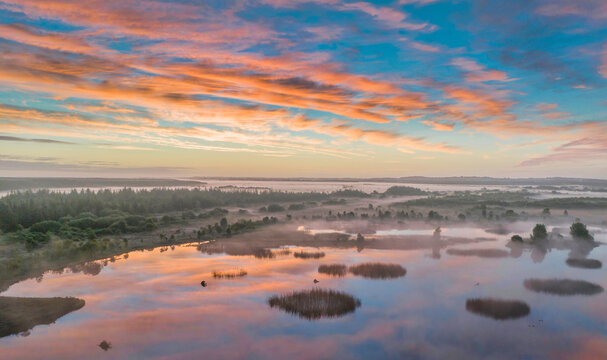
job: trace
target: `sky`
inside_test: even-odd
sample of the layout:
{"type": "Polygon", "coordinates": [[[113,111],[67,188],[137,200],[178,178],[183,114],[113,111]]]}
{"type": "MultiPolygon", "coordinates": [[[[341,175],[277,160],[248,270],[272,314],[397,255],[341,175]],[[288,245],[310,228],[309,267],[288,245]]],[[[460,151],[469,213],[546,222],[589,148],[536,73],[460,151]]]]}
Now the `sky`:
{"type": "Polygon", "coordinates": [[[349,177],[452,176],[538,177],[556,176],[607,178],[607,0],[396,0],[372,1],[310,0],[169,1],[127,0],[0,0],[0,176],[54,176],[163,177],[188,176],[349,177]]]}

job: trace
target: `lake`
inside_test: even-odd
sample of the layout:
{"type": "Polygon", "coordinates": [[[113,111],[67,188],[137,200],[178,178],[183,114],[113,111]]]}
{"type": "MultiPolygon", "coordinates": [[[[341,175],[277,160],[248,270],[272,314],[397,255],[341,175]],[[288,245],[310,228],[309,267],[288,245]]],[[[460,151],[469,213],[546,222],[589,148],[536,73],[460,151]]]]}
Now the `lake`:
{"type": "MultiPolygon", "coordinates": [[[[569,250],[558,246],[544,248],[522,247],[517,250],[507,245],[509,237],[477,229],[471,236],[483,235],[483,239],[466,243],[452,243],[449,236],[462,237],[467,231],[445,228],[439,241],[413,250],[379,249],[369,246],[287,246],[274,248],[275,256],[270,258],[202,251],[194,244],[131,252],[91,267],[84,274],[79,267],[59,273],[46,273],[42,279],[31,279],[12,285],[2,296],[37,297],[73,296],[85,300],[85,306],[58,319],[54,324],[37,326],[25,334],[0,338],[0,359],[71,359],[150,358],[173,359],[206,358],[238,359],[385,358],[545,359],[560,358],[592,358],[607,351],[607,294],[600,291],[594,294],[560,295],[534,290],[524,281],[530,279],[564,279],[583,280],[603,288],[607,287],[604,269],[586,269],[567,266],[569,250]],[[332,289],[344,292],[360,300],[360,307],[342,316],[310,320],[268,305],[271,296],[312,288],[332,289]],[[394,263],[406,268],[406,275],[391,279],[373,279],[352,275],[333,277],[317,272],[320,264],[342,264],[349,266],[366,262],[394,263]],[[518,301],[524,312],[495,313],[472,301],[490,299],[518,301]],[[213,271],[235,271],[245,269],[248,275],[231,279],[213,279],[213,271]],[[325,256],[318,259],[295,258],[292,253],[298,251],[324,252],[325,256]],[[99,345],[103,340],[112,346],[104,350],[99,345]],[[209,284],[205,288],[199,284],[203,279],[209,284]]],[[[378,230],[378,237],[432,235],[432,230],[414,230],[378,230]]],[[[605,245],[592,249],[587,257],[607,263],[605,245]]],[[[598,240],[605,240],[605,229],[595,228],[600,234],[598,240]]]]}

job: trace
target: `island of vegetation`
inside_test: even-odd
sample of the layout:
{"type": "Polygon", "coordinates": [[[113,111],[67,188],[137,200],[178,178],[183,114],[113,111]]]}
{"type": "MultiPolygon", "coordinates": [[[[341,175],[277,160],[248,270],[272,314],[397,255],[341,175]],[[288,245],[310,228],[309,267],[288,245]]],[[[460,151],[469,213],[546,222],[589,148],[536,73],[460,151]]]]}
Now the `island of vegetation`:
{"type": "Polygon", "coordinates": [[[315,288],[311,290],[295,291],[288,294],[276,295],[269,298],[268,303],[272,308],[277,307],[282,310],[308,320],[316,320],[325,317],[329,318],[341,316],[355,311],[357,307],[361,306],[360,300],[346,293],[333,290],[328,290],[315,288]]]}

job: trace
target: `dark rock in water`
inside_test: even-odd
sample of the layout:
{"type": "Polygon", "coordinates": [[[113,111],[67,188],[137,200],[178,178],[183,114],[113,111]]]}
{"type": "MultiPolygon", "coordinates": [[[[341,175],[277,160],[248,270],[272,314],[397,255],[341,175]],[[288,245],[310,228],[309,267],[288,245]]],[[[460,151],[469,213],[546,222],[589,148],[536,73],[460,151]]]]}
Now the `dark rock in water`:
{"type": "Polygon", "coordinates": [[[112,346],[111,343],[110,343],[105,340],[103,340],[98,346],[105,351],[109,350],[112,346]]]}
{"type": "Polygon", "coordinates": [[[319,282],[317,279],[314,279],[313,281],[315,284],[319,282]]]}
{"type": "Polygon", "coordinates": [[[466,302],[466,310],[473,313],[499,320],[515,319],[526,316],[530,313],[530,308],[526,303],[515,300],[503,300],[488,298],[486,299],[468,299],[466,302]]]}
{"type": "Polygon", "coordinates": [[[601,261],[593,259],[582,259],[570,258],[566,260],[567,265],[568,265],[572,267],[588,269],[599,269],[603,266],[602,265],[601,261]]]}
{"type": "Polygon", "coordinates": [[[201,285],[202,287],[206,287],[207,286],[207,282],[203,280],[202,282],[201,280],[201,285]]]}
{"type": "Polygon", "coordinates": [[[53,324],[56,320],[69,313],[80,309],[85,305],[85,301],[81,299],[70,297],[39,298],[17,297],[6,297],[0,296],[0,337],[8,336],[26,332],[38,325],[45,324],[53,324]]]}
{"type": "Polygon", "coordinates": [[[524,283],[525,288],[532,291],[564,296],[565,295],[592,295],[599,294],[605,290],[599,285],[585,281],[580,280],[560,279],[526,279],[524,283]]]}

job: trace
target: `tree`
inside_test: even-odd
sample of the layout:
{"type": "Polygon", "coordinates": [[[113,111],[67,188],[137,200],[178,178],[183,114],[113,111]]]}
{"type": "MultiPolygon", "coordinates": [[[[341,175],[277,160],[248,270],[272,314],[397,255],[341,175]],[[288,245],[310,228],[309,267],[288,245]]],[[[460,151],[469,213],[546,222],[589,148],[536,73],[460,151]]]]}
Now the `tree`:
{"type": "Polygon", "coordinates": [[[574,238],[581,239],[592,240],[593,238],[590,234],[585,224],[584,224],[580,222],[576,222],[571,225],[570,229],[570,233],[574,238]]]}
{"type": "Polygon", "coordinates": [[[514,242],[523,242],[523,240],[521,236],[519,235],[514,235],[511,237],[511,241],[514,242]]]}
{"type": "Polygon", "coordinates": [[[540,240],[545,239],[548,237],[547,230],[544,224],[536,224],[532,231],[531,239],[534,240],[540,240]]]}
{"type": "Polygon", "coordinates": [[[548,216],[552,213],[550,213],[550,209],[548,208],[544,208],[542,212],[542,215],[548,216]]]}
{"type": "Polygon", "coordinates": [[[464,221],[466,220],[466,216],[463,214],[461,212],[458,216],[458,218],[460,221],[464,221]]]}

